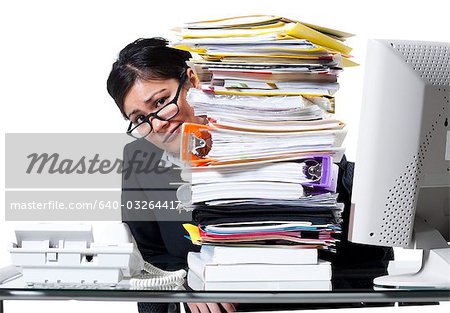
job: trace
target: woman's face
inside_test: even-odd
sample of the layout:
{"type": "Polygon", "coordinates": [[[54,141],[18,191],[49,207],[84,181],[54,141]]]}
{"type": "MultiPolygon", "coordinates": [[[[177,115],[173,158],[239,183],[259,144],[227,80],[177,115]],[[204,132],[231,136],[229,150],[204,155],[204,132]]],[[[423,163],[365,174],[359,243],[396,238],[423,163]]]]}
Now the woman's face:
{"type": "MultiPolygon", "coordinates": [[[[140,121],[142,117],[157,111],[173,100],[176,95],[178,87],[181,82],[177,79],[168,79],[166,80],[137,80],[127,94],[124,100],[124,111],[130,121],[135,122],[140,121]]],[[[193,108],[187,103],[186,96],[188,88],[184,87],[180,92],[177,103],[179,108],[178,114],[168,121],[164,121],[154,118],[150,118],[153,131],[145,138],[161,149],[174,153],[179,153],[180,147],[180,139],[181,125],[185,122],[198,123],[202,123],[204,118],[195,116],[193,108]]],[[[187,86],[198,87],[199,83],[191,68],[187,69],[187,86]]]]}

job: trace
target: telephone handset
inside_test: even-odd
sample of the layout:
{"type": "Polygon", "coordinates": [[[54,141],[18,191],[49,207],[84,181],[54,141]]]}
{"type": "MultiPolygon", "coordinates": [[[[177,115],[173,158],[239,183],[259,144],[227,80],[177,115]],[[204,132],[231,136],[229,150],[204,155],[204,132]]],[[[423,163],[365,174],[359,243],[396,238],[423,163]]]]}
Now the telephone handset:
{"type": "Polygon", "coordinates": [[[123,223],[103,223],[92,226],[88,224],[73,224],[36,223],[17,226],[15,232],[17,242],[12,244],[9,250],[13,265],[21,267],[25,282],[31,285],[37,283],[68,283],[91,284],[108,284],[113,287],[122,281],[128,281],[131,286],[141,288],[171,286],[179,286],[183,284],[186,276],[186,271],[182,269],[177,271],[164,271],[144,261],[127,225],[123,223]]]}

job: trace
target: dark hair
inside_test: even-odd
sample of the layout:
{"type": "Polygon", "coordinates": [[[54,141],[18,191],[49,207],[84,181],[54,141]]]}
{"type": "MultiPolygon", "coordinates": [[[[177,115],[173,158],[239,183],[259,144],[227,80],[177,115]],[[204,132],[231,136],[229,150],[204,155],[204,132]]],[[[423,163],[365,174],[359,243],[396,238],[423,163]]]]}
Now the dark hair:
{"type": "Polygon", "coordinates": [[[138,79],[142,80],[157,79],[170,79],[174,78],[178,79],[187,67],[186,61],[190,59],[191,55],[189,52],[173,48],[167,46],[168,41],[163,38],[156,37],[146,39],[140,38],[129,44],[121,50],[117,59],[113,64],[112,68],[107,81],[107,91],[114,100],[125,118],[127,117],[124,111],[124,99],[129,90],[138,79]]]}

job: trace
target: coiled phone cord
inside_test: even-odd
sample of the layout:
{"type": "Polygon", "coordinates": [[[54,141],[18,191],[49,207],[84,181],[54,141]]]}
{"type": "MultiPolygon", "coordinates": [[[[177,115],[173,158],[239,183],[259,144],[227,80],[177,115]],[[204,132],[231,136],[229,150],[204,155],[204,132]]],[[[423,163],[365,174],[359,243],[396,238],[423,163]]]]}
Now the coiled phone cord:
{"type": "Polygon", "coordinates": [[[139,287],[143,288],[148,287],[157,287],[161,286],[174,285],[179,286],[183,284],[186,276],[186,271],[182,269],[175,271],[165,271],[158,268],[154,266],[147,262],[144,262],[144,273],[137,277],[130,279],[130,284],[135,287],[139,287]]]}

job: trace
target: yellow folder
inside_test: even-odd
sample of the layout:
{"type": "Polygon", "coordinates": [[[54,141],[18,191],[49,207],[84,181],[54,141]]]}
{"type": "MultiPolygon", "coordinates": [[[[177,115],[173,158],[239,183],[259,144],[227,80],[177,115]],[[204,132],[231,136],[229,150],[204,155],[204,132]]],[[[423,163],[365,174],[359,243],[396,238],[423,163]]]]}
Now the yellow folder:
{"type": "Polygon", "coordinates": [[[300,23],[297,23],[286,33],[290,36],[300,39],[305,39],[315,44],[322,46],[327,47],[344,54],[349,54],[352,49],[341,42],[331,37],[300,23]]]}
{"type": "Polygon", "coordinates": [[[254,15],[252,16],[243,16],[224,19],[207,21],[192,23],[188,23],[185,28],[181,29],[181,36],[185,39],[214,38],[262,36],[273,35],[273,39],[281,38],[288,36],[300,39],[305,39],[313,43],[347,55],[353,50],[342,42],[344,40],[352,35],[352,34],[328,28],[280,17],[269,15],[254,15]]]}

